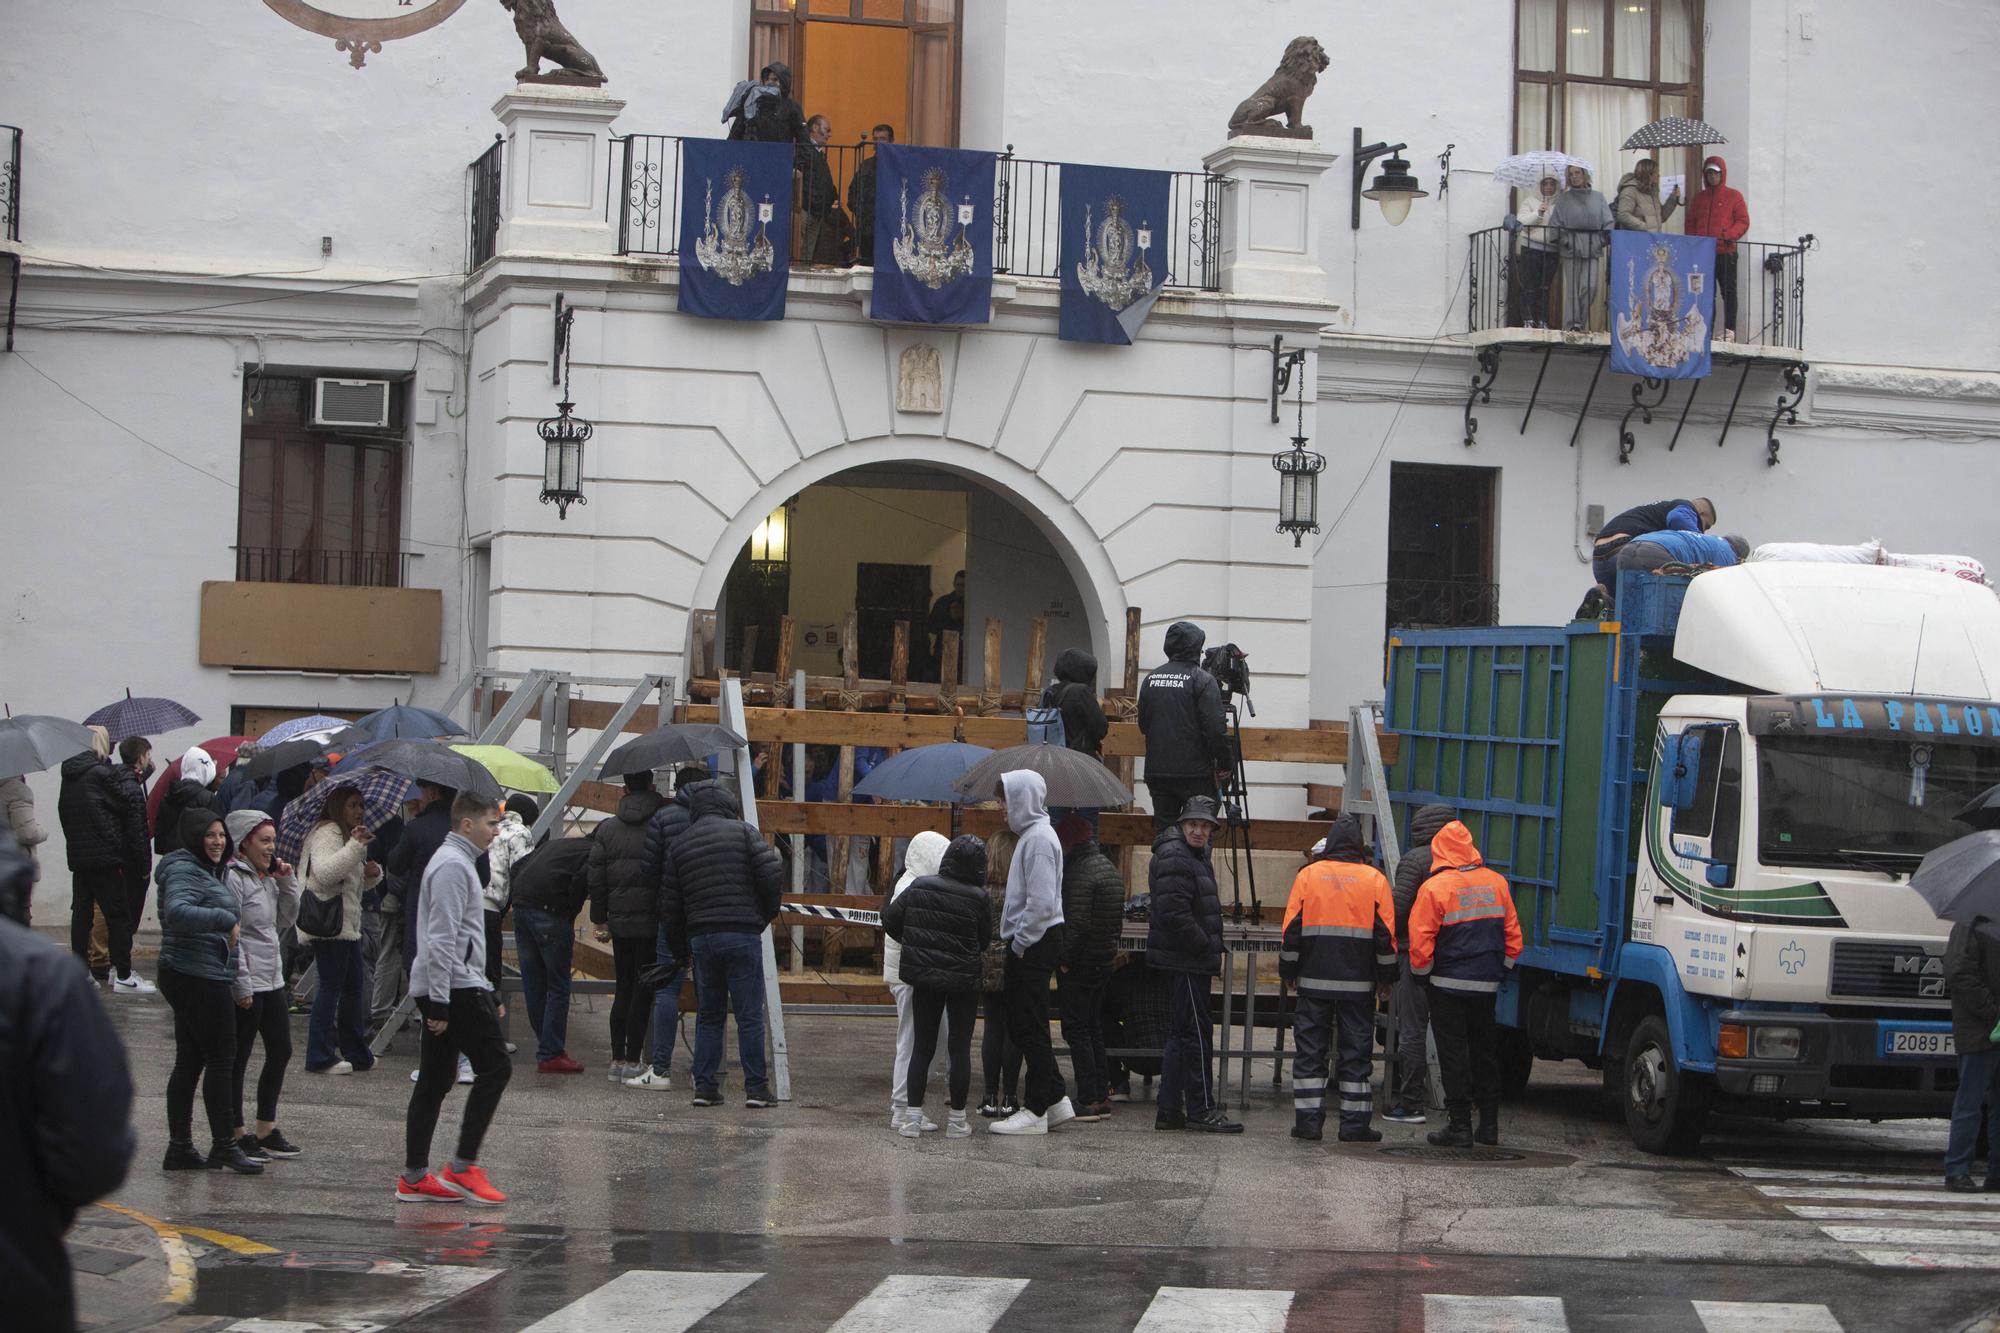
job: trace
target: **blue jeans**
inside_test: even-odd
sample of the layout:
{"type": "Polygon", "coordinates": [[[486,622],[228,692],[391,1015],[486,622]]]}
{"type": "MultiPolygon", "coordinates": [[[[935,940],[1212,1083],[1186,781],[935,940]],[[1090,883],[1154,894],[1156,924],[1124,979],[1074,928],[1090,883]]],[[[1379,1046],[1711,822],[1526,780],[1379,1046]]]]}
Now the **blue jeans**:
{"type": "Polygon", "coordinates": [[[538,1064],[565,1053],[571,989],[571,969],[574,939],[572,923],[542,909],[520,906],[513,908],[514,930],[528,1021],[537,1038],[536,1059],[538,1064]]]}
{"type": "Polygon", "coordinates": [[[1989,1139],[1988,1180],[2000,1179],[2000,1048],[1973,1053],[1961,1053],[1958,1058],[1960,1079],[1952,1109],[1945,1163],[1946,1178],[1969,1176],[1982,1115],[1986,1120],[1989,1139]]]}
{"type": "Polygon", "coordinates": [[[344,1057],[357,1071],[371,1068],[374,1062],[364,1038],[368,1009],[364,989],[360,940],[315,939],[311,941],[318,976],[310,1014],[306,1062],[308,1072],[322,1071],[344,1057]]]}
{"type": "Polygon", "coordinates": [[[760,935],[748,932],[715,932],[692,937],[690,946],[697,987],[698,1009],[693,1074],[697,1091],[717,1088],[727,1010],[736,1014],[739,1052],[746,1094],[767,1092],[764,1046],[765,1008],[760,935]]]}
{"type": "MultiPolygon", "coordinates": [[[[685,965],[676,968],[671,977],[655,991],[651,1024],[653,1045],[652,1070],[663,1077],[670,1073],[672,1056],[679,1029],[679,999],[686,973],[685,965]]],[[[663,925],[658,932],[656,948],[656,962],[660,965],[669,965],[677,962],[669,946],[666,931],[663,925]]]]}

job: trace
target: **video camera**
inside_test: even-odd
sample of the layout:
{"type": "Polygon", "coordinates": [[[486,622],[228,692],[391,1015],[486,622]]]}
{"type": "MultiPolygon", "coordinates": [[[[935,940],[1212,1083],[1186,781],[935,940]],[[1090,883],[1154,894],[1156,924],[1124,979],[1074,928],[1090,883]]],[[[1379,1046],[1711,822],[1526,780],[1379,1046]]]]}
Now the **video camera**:
{"type": "Polygon", "coordinates": [[[1226,643],[1208,649],[1202,656],[1201,666],[1217,680],[1225,705],[1232,695],[1241,695],[1247,700],[1250,695],[1250,682],[1246,654],[1233,643],[1226,643]]]}

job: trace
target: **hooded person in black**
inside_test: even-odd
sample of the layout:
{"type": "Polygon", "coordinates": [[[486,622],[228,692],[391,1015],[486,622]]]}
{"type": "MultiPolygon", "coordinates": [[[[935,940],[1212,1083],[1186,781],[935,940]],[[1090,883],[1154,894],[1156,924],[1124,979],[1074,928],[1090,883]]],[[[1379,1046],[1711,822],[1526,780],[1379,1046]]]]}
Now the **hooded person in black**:
{"type": "Polygon", "coordinates": [[[1391,1003],[1397,1019],[1400,1074],[1394,1097],[1383,1118],[1399,1123],[1425,1124],[1428,1088],[1428,994],[1410,973],[1408,919],[1419,889],[1433,868],[1432,839],[1458,816],[1450,806],[1435,804],[1420,807],[1410,815],[1407,833],[1408,846],[1399,860],[1392,887],[1396,935],[1399,951],[1398,978],[1391,1003]]]}
{"type": "Polygon", "coordinates": [[[766,96],[753,99],[752,114],[738,116],[733,122],[728,138],[802,145],[807,142],[805,119],[802,109],[792,96],[793,76],[787,64],[773,62],[760,71],[759,82],[769,86],[774,84],[778,91],[775,97],[766,96]]]}
{"type": "Polygon", "coordinates": [[[946,1137],[965,1137],[971,1133],[966,1111],[971,1069],[971,1039],[980,991],[983,953],[993,931],[983,885],[987,870],[986,848],[979,837],[961,834],[943,853],[937,875],[921,876],[888,903],[881,918],[885,932],[900,943],[899,980],[912,988],[914,1046],[907,1076],[908,1104],[915,1113],[898,1125],[900,1135],[915,1138],[921,1133],[928,1071],[935,1055],[941,1018],[947,1026],[949,1112],[946,1137]]]}
{"type": "Polygon", "coordinates": [[[1069,648],[1060,653],[1054,665],[1055,680],[1042,691],[1041,706],[1059,709],[1063,720],[1067,748],[1096,757],[1101,755],[1103,741],[1108,732],[1108,723],[1097,698],[1097,661],[1091,653],[1079,648],[1069,648]]]}
{"type": "Polygon", "coordinates": [[[1173,824],[1188,801],[1196,796],[1217,797],[1219,775],[1231,766],[1219,684],[1199,663],[1206,633],[1190,622],[1178,621],[1167,628],[1164,643],[1167,663],[1149,673],[1138,694],[1137,721],[1146,742],[1145,781],[1152,798],[1155,837],[1173,824]]]}
{"type": "Polygon", "coordinates": [[[600,821],[593,831],[589,873],[591,919],[601,932],[607,925],[614,956],[615,991],[610,1013],[612,1044],[610,1077],[620,1080],[639,1075],[654,991],[640,981],[640,973],[654,962],[659,922],[657,881],[648,881],[646,851],[649,823],[664,805],[650,770],[625,776],[626,790],[613,817],[600,821]]]}

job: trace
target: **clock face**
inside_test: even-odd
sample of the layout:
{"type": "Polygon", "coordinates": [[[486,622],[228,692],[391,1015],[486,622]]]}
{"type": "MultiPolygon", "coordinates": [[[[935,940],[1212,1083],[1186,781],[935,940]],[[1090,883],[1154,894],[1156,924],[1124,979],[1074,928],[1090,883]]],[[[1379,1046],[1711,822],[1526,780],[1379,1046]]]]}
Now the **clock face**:
{"type": "Polygon", "coordinates": [[[421,33],[444,21],[461,7],[465,0],[264,0],[267,6],[286,20],[311,32],[334,38],[336,51],[347,53],[354,68],[361,69],[369,52],[381,52],[383,42],[421,33]]]}

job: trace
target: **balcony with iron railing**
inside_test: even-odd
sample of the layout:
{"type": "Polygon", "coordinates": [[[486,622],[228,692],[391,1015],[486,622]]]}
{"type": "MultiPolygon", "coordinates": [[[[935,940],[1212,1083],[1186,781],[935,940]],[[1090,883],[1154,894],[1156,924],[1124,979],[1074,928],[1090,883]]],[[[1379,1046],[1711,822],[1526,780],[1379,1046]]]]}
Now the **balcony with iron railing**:
{"type": "Polygon", "coordinates": [[[23,129],[10,125],[0,125],[0,239],[17,244],[21,241],[20,213],[23,129]]]}
{"type": "Polygon", "coordinates": [[[236,546],[236,577],[238,581],[352,587],[400,588],[407,585],[412,555],[408,552],[248,546],[236,546]]]}
{"type": "Polygon", "coordinates": [[[1498,624],[1498,585],[1490,582],[1450,578],[1440,579],[1392,578],[1388,581],[1385,602],[1386,624],[1391,631],[1400,628],[1448,628],[1492,626],[1498,624]]]}

